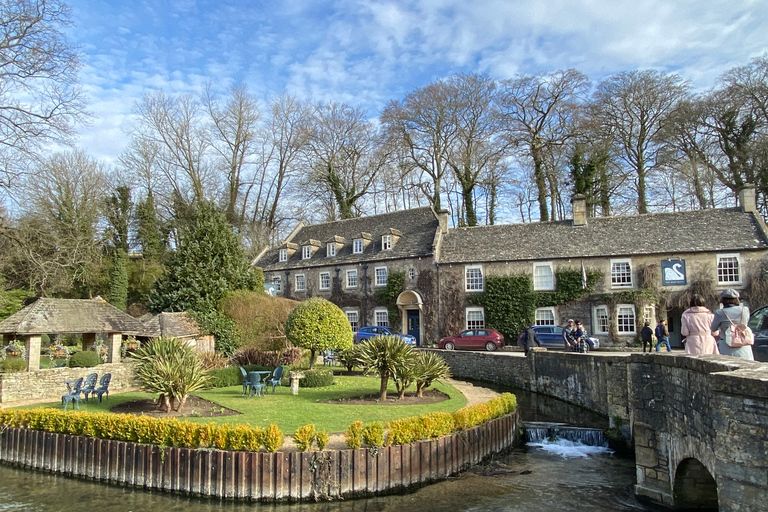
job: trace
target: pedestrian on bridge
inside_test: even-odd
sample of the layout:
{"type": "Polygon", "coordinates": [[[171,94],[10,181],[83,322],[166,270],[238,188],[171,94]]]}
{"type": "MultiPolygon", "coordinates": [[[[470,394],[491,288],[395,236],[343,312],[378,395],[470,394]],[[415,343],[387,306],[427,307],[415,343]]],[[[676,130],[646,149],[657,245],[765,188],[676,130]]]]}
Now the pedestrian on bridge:
{"type": "Polygon", "coordinates": [[[685,344],[685,349],[687,354],[719,354],[716,341],[711,330],[711,325],[715,315],[705,306],[704,298],[698,294],[694,294],[691,299],[689,309],[683,312],[681,320],[681,334],[686,337],[685,344]]]}

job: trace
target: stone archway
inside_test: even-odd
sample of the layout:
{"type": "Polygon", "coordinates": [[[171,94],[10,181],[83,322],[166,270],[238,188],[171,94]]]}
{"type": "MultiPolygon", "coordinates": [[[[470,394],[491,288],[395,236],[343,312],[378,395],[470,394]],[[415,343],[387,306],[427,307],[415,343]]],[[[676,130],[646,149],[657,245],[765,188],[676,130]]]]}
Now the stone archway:
{"type": "Polygon", "coordinates": [[[415,336],[418,345],[422,345],[423,336],[422,319],[423,299],[420,293],[414,290],[406,290],[399,295],[397,299],[396,304],[400,312],[401,322],[401,332],[405,334],[411,334],[415,336]]]}
{"type": "Polygon", "coordinates": [[[717,484],[707,468],[698,460],[694,458],[686,458],[681,461],[676,470],[673,490],[675,510],[719,511],[717,484]]]}

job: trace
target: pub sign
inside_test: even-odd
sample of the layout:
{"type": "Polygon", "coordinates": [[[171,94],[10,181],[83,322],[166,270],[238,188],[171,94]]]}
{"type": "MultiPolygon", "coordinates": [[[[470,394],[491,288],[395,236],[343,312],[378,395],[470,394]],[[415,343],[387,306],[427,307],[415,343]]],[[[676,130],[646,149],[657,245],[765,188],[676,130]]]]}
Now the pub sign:
{"type": "Polygon", "coordinates": [[[662,276],[662,286],[672,286],[687,285],[687,280],[685,262],[685,260],[661,260],[662,276]]]}

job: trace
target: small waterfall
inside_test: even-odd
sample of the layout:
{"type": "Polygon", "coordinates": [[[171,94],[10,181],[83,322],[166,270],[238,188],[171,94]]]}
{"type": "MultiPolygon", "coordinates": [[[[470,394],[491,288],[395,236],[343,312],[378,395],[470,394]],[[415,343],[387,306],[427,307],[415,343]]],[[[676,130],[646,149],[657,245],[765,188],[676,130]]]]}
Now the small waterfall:
{"type": "Polygon", "coordinates": [[[602,430],[598,429],[578,427],[562,423],[536,422],[525,422],[525,439],[526,443],[540,443],[557,438],[588,446],[607,447],[608,443],[603,434],[602,430]]]}

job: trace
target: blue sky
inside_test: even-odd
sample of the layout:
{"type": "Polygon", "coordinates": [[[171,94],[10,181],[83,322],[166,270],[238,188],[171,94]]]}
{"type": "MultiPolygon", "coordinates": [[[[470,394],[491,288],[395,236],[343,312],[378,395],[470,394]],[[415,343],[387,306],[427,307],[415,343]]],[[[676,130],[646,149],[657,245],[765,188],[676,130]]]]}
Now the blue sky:
{"type": "Polygon", "coordinates": [[[172,94],[197,92],[201,84],[209,80],[223,93],[234,82],[243,82],[262,100],[285,92],[316,101],[334,100],[365,106],[374,118],[386,103],[436,79],[460,72],[483,73],[497,79],[576,67],[595,82],[615,72],[647,67],[680,74],[698,89],[710,88],[720,74],[768,51],[768,1],[606,0],[418,0],[414,1],[382,0],[299,0],[265,1],[209,0],[123,1],[72,0],[74,26],[70,32],[73,42],[81,47],[85,63],[81,76],[93,118],[91,125],[80,130],[80,145],[96,157],[113,161],[127,143],[133,105],[147,92],[158,88],[172,94]]]}

